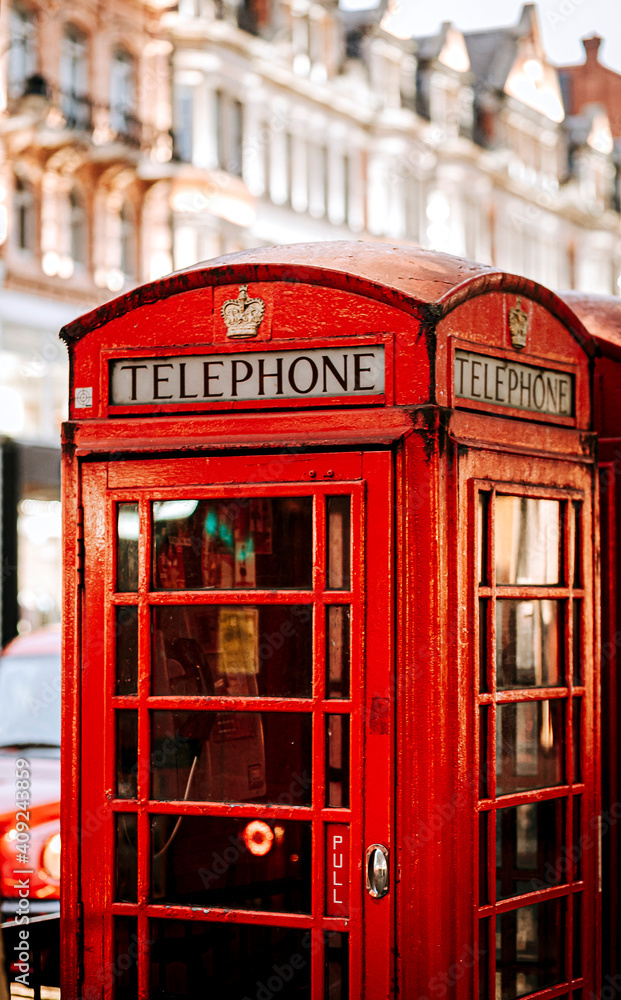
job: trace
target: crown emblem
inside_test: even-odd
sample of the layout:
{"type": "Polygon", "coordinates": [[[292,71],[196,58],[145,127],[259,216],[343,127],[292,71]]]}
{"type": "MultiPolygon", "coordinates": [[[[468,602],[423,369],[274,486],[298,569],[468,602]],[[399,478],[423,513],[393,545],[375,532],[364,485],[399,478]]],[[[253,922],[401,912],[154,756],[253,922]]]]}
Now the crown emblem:
{"type": "Polygon", "coordinates": [[[521,300],[518,296],[516,304],[509,312],[509,326],[511,341],[513,346],[517,351],[525,348],[527,335],[529,319],[527,314],[521,307],[521,300]]]}
{"type": "Polygon", "coordinates": [[[221,309],[221,313],[227,328],[227,334],[228,338],[241,339],[255,337],[265,312],[265,303],[262,299],[248,297],[248,285],[240,285],[238,299],[226,300],[221,309]]]}

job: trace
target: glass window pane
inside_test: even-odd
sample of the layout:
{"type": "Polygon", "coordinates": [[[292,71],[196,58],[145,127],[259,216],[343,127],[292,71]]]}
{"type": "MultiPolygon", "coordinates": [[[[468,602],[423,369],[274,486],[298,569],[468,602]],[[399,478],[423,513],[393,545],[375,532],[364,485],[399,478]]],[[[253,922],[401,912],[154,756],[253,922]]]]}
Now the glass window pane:
{"type": "Polygon", "coordinates": [[[567,880],[565,869],[564,830],[564,800],[550,800],[537,803],[530,803],[511,808],[499,809],[496,816],[496,855],[497,899],[503,899],[556,885],[567,880]]]}
{"type": "Polygon", "coordinates": [[[489,793],[489,771],[488,748],[488,706],[481,706],[479,709],[479,797],[483,799],[487,798],[489,793]]]}
{"type": "Polygon", "coordinates": [[[573,698],[573,782],[578,783],[582,781],[581,752],[581,724],[582,702],[582,698],[573,698]]]}
{"type": "Polygon", "coordinates": [[[561,665],[562,645],[559,634],[559,602],[547,600],[497,600],[496,605],[496,650],[497,684],[499,690],[526,687],[548,687],[561,685],[563,681],[561,665]]]}
{"type": "Polygon", "coordinates": [[[564,981],[564,915],[565,899],[555,899],[508,912],[496,917],[496,1000],[512,1000],[564,981]]]}
{"type": "Polygon", "coordinates": [[[487,692],[488,688],[487,677],[487,658],[489,615],[489,601],[485,599],[479,599],[479,688],[480,692],[487,692]]]}
{"type": "Polygon", "coordinates": [[[496,583],[508,585],[528,585],[557,584],[560,579],[560,502],[553,500],[540,500],[523,497],[497,496],[495,511],[495,551],[496,583]]]}
{"type": "Polygon", "coordinates": [[[573,681],[574,685],[579,685],[583,683],[582,666],[582,617],[581,613],[582,607],[582,601],[574,599],[572,603],[573,607],[573,681]]]}
{"type": "Polygon", "coordinates": [[[326,625],[327,653],[327,686],[326,695],[329,699],[333,698],[348,699],[350,695],[350,610],[347,605],[327,606],[326,625]]]}
{"type": "Polygon", "coordinates": [[[116,900],[122,902],[137,902],[137,815],[133,813],[116,813],[116,900]]]}
{"type": "Polygon", "coordinates": [[[497,705],[496,756],[497,794],[505,794],[561,784],[564,777],[563,756],[563,702],[559,700],[547,701],[522,702],[497,705]]]}
{"type": "Polygon", "coordinates": [[[573,971],[573,977],[578,979],[582,974],[582,945],[583,941],[582,934],[582,893],[576,893],[573,897],[573,903],[574,907],[573,914],[573,947],[572,951],[573,971]]]}
{"type": "Polygon", "coordinates": [[[136,918],[115,918],[115,952],[114,975],[115,982],[114,991],[115,1000],[134,1000],[138,994],[138,947],[137,924],[136,918]]]}
{"type": "Polygon", "coordinates": [[[489,816],[489,812],[479,812],[479,906],[485,905],[489,902],[488,883],[488,848],[487,835],[489,816]]]}
{"type": "Polygon", "coordinates": [[[123,710],[116,713],[116,736],[117,742],[116,759],[117,789],[116,793],[118,798],[137,798],[137,769],[138,715],[137,711],[127,711],[123,710]]]}
{"type": "Polygon", "coordinates": [[[136,592],[138,588],[138,551],[139,529],[139,515],[137,503],[122,503],[117,505],[117,591],[124,592],[136,592]]]}
{"type": "Polygon", "coordinates": [[[115,694],[120,695],[137,695],[138,669],[138,610],[136,606],[116,607],[116,677],[115,694]]]}
{"type": "Polygon", "coordinates": [[[332,714],[326,716],[326,734],[327,738],[326,761],[326,806],[340,808],[349,808],[349,715],[332,714]]]}
{"type": "Polygon", "coordinates": [[[478,988],[478,1000],[488,1000],[489,994],[489,924],[490,918],[486,918],[479,921],[479,936],[478,953],[479,957],[478,970],[479,985],[478,988]]]}
{"type": "Polygon", "coordinates": [[[574,866],[573,879],[578,882],[582,877],[582,853],[583,849],[580,845],[581,835],[581,802],[582,798],[580,795],[573,798],[573,834],[572,855],[574,859],[574,866]]]}
{"type": "Polygon", "coordinates": [[[349,1000],[349,959],[348,934],[334,931],[329,931],[324,933],[325,961],[325,987],[324,994],[325,1000],[349,1000]]]}
{"type": "Polygon", "coordinates": [[[200,500],[174,500],[152,503],[154,544],[153,563],[154,588],[166,590],[203,589],[310,589],[312,582],[312,497],[248,498],[200,500]]]}
{"type": "Polygon", "coordinates": [[[243,817],[153,815],[151,819],[152,846],[151,901],[213,907],[299,913],[309,913],[311,906],[311,822],[304,822],[243,817]]]}
{"type": "Polygon", "coordinates": [[[581,527],[581,512],[582,504],[579,502],[573,502],[574,526],[574,557],[573,580],[573,586],[577,588],[582,586],[581,559],[582,538],[581,527]]]}
{"type": "Polygon", "coordinates": [[[477,513],[477,559],[476,578],[480,585],[485,585],[488,583],[488,515],[490,494],[486,492],[479,492],[478,496],[477,513]]]}
{"type": "Polygon", "coordinates": [[[351,501],[350,496],[335,496],[327,498],[327,538],[328,542],[327,563],[327,589],[350,590],[351,575],[350,570],[351,501]]]}
{"type": "Polygon", "coordinates": [[[306,806],[311,804],[311,713],[287,713],[156,711],[152,713],[152,748],[151,752],[152,798],[158,800],[178,800],[238,802],[258,802],[286,805],[306,806]]]}
{"type": "Polygon", "coordinates": [[[153,693],[159,695],[183,695],[263,697],[310,697],[312,693],[312,607],[308,605],[209,606],[156,607],[153,612],[153,693]]]}
{"type": "Polygon", "coordinates": [[[312,935],[308,930],[240,924],[214,923],[201,921],[153,920],[150,925],[151,948],[150,953],[150,996],[156,1000],[195,1000],[206,995],[206,982],[211,996],[220,1000],[257,996],[257,984],[267,983],[275,975],[274,966],[280,968],[278,1000],[310,1000],[312,935]]]}

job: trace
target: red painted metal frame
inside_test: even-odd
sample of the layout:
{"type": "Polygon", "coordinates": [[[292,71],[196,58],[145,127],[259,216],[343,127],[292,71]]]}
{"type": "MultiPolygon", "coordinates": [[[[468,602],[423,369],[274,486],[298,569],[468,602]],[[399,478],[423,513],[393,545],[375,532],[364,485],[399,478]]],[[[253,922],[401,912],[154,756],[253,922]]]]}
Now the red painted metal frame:
{"type": "MultiPolygon", "coordinates": [[[[140,954],[148,952],[148,921],[159,916],[305,928],[322,939],[322,929],[348,931],[352,956],[350,996],[385,997],[392,991],[392,897],[374,901],[363,892],[363,854],[367,842],[392,843],[392,704],[387,695],[391,673],[391,456],[386,453],[313,456],[313,469],[324,481],[308,482],[308,457],[272,456],[269,460],[224,458],[163,461],[156,472],[150,462],[98,463],[85,465],[82,475],[86,549],[95,557],[87,566],[84,629],[89,638],[83,646],[82,759],[89,762],[81,783],[82,829],[88,829],[91,816],[98,815],[100,832],[95,842],[82,836],[82,892],[86,937],[84,982],[95,985],[102,970],[114,968],[112,923],[114,916],[138,916],[140,954]],[[248,591],[152,592],[149,588],[151,535],[149,504],[156,499],[239,496],[241,483],[246,496],[312,495],[316,498],[312,591],[248,591]],[[209,710],[313,712],[313,803],[312,807],[265,806],[149,801],[149,712],[155,708],[209,710]],[[311,915],[189,908],[149,903],[149,818],[150,814],[260,816],[313,821],[313,898],[311,915]],[[240,604],[307,604],[314,607],[314,689],[312,699],[168,697],[150,695],[150,608],[154,606],[240,604]],[[352,692],[350,701],[324,700],[325,664],[324,602],[352,606],[352,692]],[[352,715],[351,809],[324,808],[324,714],[341,712],[352,715]],[[326,531],[324,497],[346,493],[353,497],[352,591],[325,590],[326,531]],[[350,824],[350,917],[325,917],[325,823],[350,824]],[[139,697],[114,695],[114,606],[137,604],[139,620],[139,697]],[[114,519],[116,503],[140,502],[139,588],[136,594],[115,593],[114,519]],[[114,903],[114,848],[113,815],[118,812],[138,814],[138,904],[114,903]],[[115,727],[111,721],[115,709],[138,708],[138,802],[115,799],[115,727]],[[373,788],[379,805],[365,810],[364,788],[373,788]],[[373,513],[373,532],[365,529],[365,494],[373,513]],[[384,956],[368,968],[355,956],[384,956]],[[178,484],[177,466],[185,461],[184,485],[178,484]]],[[[313,949],[313,998],[323,998],[323,947],[313,949]]],[[[140,965],[139,998],[149,997],[145,958],[140,965]]],[[[112,997],[112,981],[103,977],[102,997],[112,997]]]]}

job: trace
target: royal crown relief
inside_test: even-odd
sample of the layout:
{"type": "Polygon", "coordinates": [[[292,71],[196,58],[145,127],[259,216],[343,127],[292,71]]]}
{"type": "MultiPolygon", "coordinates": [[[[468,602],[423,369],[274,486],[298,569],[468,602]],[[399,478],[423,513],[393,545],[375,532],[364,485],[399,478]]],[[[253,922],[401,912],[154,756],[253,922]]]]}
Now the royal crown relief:
{"type": "Polygon", "coordinates": [[[522,350],[526,345],[529,320],[528,314],[522,309],[520,297],[517,297],[515,306],[509,310],[508,319],[510,337],[513,348],[517,350],[522,350]]]}
{"type": "Polygon", "coordinates": [[[241,285],[237,299],[230,299],[224,302],[221,309],[221,314],[227,328],[227,337],[231,339],[248,339],[256,337],[265,313],[265,302],[261,298],[248,296],[248,285],[241,285]]]}

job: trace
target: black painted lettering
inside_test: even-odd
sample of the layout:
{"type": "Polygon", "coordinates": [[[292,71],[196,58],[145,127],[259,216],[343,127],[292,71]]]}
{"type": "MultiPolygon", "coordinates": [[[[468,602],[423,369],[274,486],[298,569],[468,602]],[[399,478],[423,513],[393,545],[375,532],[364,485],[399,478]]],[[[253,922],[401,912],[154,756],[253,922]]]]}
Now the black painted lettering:
{"type": "Polygon", "coordinates": [[[488,374],[490,370],[490,364],[486,361],[484,364],[484,398],[489,401],[493,401],[494,397],[488,386],[488,374]]]}
{"type": "Polygon", "coordinates": [[[459,375],[459,382],[456,388],[456,392],[459,396],[464,394],[463,383],[463,373],[464,365],[469,364],[469,358],[456,357],[455,360],[456,365],[460,364],[459,375]]]}
{"type": "Polygon", "coordinates": [[[181,399],[188,399],[197,398],[198,394],[187,394],[186,391],[185,374],[186,362],[180,362],[179,367],[179,380],[180,386],[179,395],[181,399]]]}
{"type": "Polygon", "coordinates": [[[508,381],[508,401],[509,405],[512,405],[512,393],[517,389],[519,382],[517,371],[513,368],[509,368],[508,371],[509,380],[508,381]]]}
{"type": "Polygon", "coordinates": [[[482,366],[482,362],[473,360],[472,364],[471,393],[472,397],[481,398],[481,393],[475,390],[475,382],[479,382],[481,378],[480,374],[477,373],[476,368],[480,369],[482,366]]]}
{"type": "Polygon", "coordinates": [[[569,380],[563,377],[559,379],[559,410],[560,414],[567,413],[569,416],[571,413],[571,408],[569,388],[570,384],[569,380]],[[566,405],[565,401],[565,396],[569,397],[566,405]]]}
{"type": "Polygon", "coordinates": [[[224,363],[223,361],[218,360],[216,361],[203,361],[203,394],[204,398],[223,396],[223,392],[215,393],[210,391],[210,380],[219,380],[221,373],[213,374],[210,373],[210,366],[215,365],[223,367],[224,363]]]}
{"type": "Polygon", "coordinates": [[[354,391],[374,390],[375,384],[373,383],[365,386],[361,384],[361,377],[362,373],[371,373],[372,369],[361,366],[361,359],[366,358],[375,358],[374,353],[364,353],[354,355],[354,391]]]}
{"type": "Polygon", "coordinates": [[[312,391],[315,387],[317,383],[319,374],[317,366],[313,360],[306,356],[302,356],[295,359],[291,365],[288,372],[288,380],[291,387],[297,394],[306,394],[312,391]],[[306,362],[310,366],[311,380],[307,388],[300,388],[295,381],[295,371],[297,367],[302,362],[306,362]]]}
{"type": "Polygon", "coordinates": [[[505,389],[504,380],[504,376],[506,372],[506,368],[497,365],[495,373],[495,393],[494,398],[496,403],[505,403],[504,387],[505,389]]]}
{"type": "Polygon", "coordinates": [[[231,395],[235,397],[238,395],[237,390],[238,384],[246,381],[251,377],[253,369],[251,364],[247,361],[242,359],[232,360],[231,389],[231,395]],[[238,369],[238,366],[245,366],[246,374],[242,377],[238,377],[237,373],[238,369]]]}
{"type": "Polygon", "coordinates": [[[531,380],[532,376],[530,372],[524,373],[524,371],[520,371],[520,406],[527,408],[530,408],[531,404],[531,380]],[[524,403],[524,394],[526,391],[526,403],[524,403]],[[526,373],[527,381],[525,381],[525,375],[526,373]]]}
{"type": "Polygon", "coordinates": [[[259,388],[258,395],[261,396],[265,395],[264,383],[266,378],[276,378],[276,395],[282,395],[283,391],[283,357],[276,358],[276,372],[265,372],[265,361],[262,357],[258,362],[258,368],[259,388]]]}
{"type": "Polygon", "coordinates": [[[327,393],[327,370],[329,370],[345,392],[347,391],[348,373],[348,357],[346,353],[343,356],[343,375],[341,375],[328,356],[322,356],[323,368],[323,392],[327,393]]]}
{"type": "Polygon", "coordinates": [[[547,409],[552,411],[554,413],[558,413],[559,409],[558,404],[558,387],[559,381],[558,377],[551,377],[548,373],[546,376],[546,393],[548,397],[548,402],[547,409]]]}
{"type": "Polygon", "coordinates": [[[173,398],[172,394],[164,396],[165,395],[160,395],[159,390],[160,383],[167,383],[169,380],[168,376],[162,377],[159,374],[159,370],[165,368],[171,368],[175,367],[170,363],[153,364],[153,398],[156,400],[172,399],[173,398]]]}
{"type": "Polygon", "coordinates": [[[544,380],[542,375],[540,372],[535,378],[533,384],[533,402],[535,407],[539,410],[544,409],[546,398],[546,394],[544,380]],[[540,391],[540,395],[538,400],[538,388],[540,391]]]}
{"type": "Polygon", "coordinates": [[[121,366],[121,370],[125,370],[127,369],[131,370],[131,400],[134,401],[137,399],[137,377],[136,373],[138,369],[146,369],[148,365],[142,364],[138,364],[134,365],[127,365],[121,366]]]}

